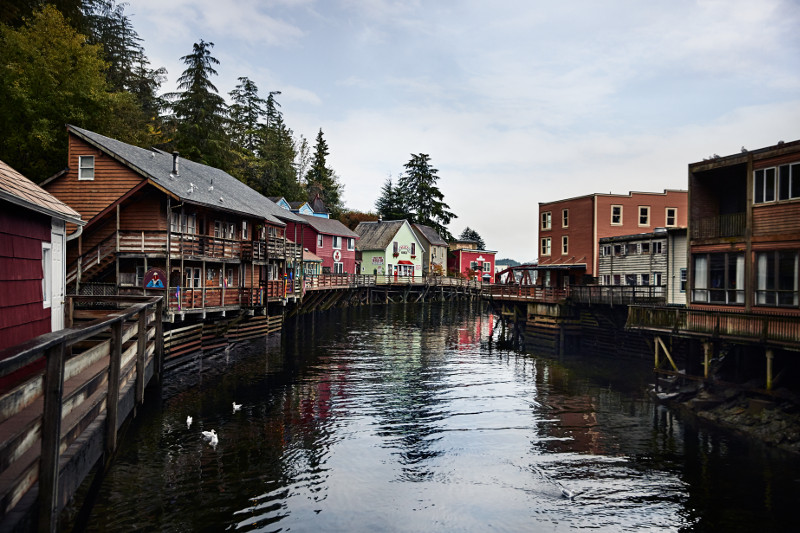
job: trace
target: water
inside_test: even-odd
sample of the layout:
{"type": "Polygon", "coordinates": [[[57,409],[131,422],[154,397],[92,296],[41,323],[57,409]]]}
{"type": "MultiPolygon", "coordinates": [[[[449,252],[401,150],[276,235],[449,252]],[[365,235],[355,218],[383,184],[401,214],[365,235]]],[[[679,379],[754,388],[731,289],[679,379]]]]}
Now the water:
{"type": "Polygon", "coordinates": [[[361,309],[302,319],[288,328],[279,346],[254,343],[173,375],[161,402],[140,415],[131,428],[84,526],[91,531],[549,531],[794,531],[800,485],[797,459],[707,428],[698,427],[651,403],[643,392],[650,378],[649,365],[574,357],[559,361],[498,348],[492,317],[467,307],[410,305],[361,309]],[[219,445],[213,449],[199,434],[213,427],[219,433],[219,445]],[[244,404],[240,412],[233,413],[232,401],[244,404]],[[194,417],[192,428],[186,428],[186,415],[194,417]]]}

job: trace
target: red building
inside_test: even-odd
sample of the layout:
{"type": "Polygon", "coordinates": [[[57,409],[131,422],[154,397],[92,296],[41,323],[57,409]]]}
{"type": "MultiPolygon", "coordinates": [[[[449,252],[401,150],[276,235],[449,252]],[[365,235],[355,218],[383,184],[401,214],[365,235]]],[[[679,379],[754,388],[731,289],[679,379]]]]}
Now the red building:
{"type": "Polygon", "coordinates": [[[488,283],[494,283],[494,273],[495,257],[496,251],[481,250],[469,248],[463,248],[457,247],[448,251],[448,273],[451,275],[461,275],[470,279],[476,279],[488,283]]]}
{"type": "Polygon", "coordinates": [[[0,160],[0,350],[15,345],[42,334],[63,328],[64,318],[66,223],[83,225],[79,214],[4,163],[0,160]]]}
{"type": "Polygon", "coordinates": [[[305,224],[298,224],[290,221],[287,226],[287,230],[291,236],[297,228],[299,242],[303,242],[306,249],[322,259],[322,274],[357,274],[355,243],[359,236],[338,220],[315,216],[298,214],[297,216],[303,220],[305,224]]]}
{"type": "Polygon", "coordinates": [[[655,228],[685,227],[687,223],[688,192],[681,190],[666,190],[662,193],[648,192],[632,192],[626,195],[594,193],[589,195],[539,204],[539,257],[538,261],[539,283],[548,286],[560,286],[593,282],[598,274],[599,238],[653,232],[655,228]]]}

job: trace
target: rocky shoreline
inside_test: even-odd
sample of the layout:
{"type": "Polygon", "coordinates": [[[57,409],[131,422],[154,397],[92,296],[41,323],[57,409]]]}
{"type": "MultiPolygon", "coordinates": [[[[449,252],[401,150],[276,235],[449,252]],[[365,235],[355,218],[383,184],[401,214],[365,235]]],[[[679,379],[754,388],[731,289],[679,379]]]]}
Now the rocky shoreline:
{"type": "Polygon", "coordinates": [[[771,446],[800,455],[800,401],[787,391],[778,391],[773,395],[769,396],[736,388],[716,387],[712,390],[699,386],[690,386],[671,393],[654,393],[655,397],[661,402],[689,413],[702,420],[744,436],[757,439],[771,446]]]}

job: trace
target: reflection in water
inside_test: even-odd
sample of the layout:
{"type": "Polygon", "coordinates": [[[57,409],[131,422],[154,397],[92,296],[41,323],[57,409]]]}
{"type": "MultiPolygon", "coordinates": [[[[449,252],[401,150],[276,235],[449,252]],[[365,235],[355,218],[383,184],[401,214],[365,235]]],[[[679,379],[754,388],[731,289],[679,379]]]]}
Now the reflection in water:
{"type": "Polygon", "coordinates": [[[86,528],[93,531],[217,531],[227,529],[246,531],[485,531],[570,531],[583,528],[595,531],[778,531],[790,528],[798,488],[797,460],[686,423],[671,412],[650,403],[642,394],[649,368],[574,357],[561,362],[496,348],[492,317],[466,306],[406,306],[346,310],[324,318],[309,316],[288,325],[280,346],[247,345],[224,358],[173,375],[162,405],[138,418],[103,486],[86,528]],[[216,450],[203,443],[199,432],[215,428],[221,440],[216,450]],[[233,400],[244,405],[240,412],[230,412],[233,400]],[[186,428],[186,415],[195,417],[191,430],[186,428]]]}

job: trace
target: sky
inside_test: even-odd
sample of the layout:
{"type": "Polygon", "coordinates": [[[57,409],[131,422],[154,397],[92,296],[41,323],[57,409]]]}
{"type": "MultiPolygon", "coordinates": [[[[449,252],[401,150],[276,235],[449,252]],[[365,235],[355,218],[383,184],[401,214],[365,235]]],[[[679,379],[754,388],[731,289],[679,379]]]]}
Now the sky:
{"type": "Polygon", "coordinates": [[[714,154],[727,155],[800,139],[800,0],[562,0],[145,0],[130,0],[126,9],[153,66],[169,70],[163,92],[172,91],[185,65],[180,61],[200,39],[215,43],[211,54],[220,61],[214,83],[225,98],[243,75],[255,82],[262,97],[275,90],[287,125],[312,143],[321,128],[330,150],[328,161],[344,186],[344,202],[349,209],[371,211],[387,178],[397,179],[412,154],[427,153],[438,172],[438,186],[456,216],[448,228],[457,237],[467,226],[477,231],[497,257],[529,262],[537,257],[537,203],[594,193],[687,189],[687,166],[714,154]]]}

